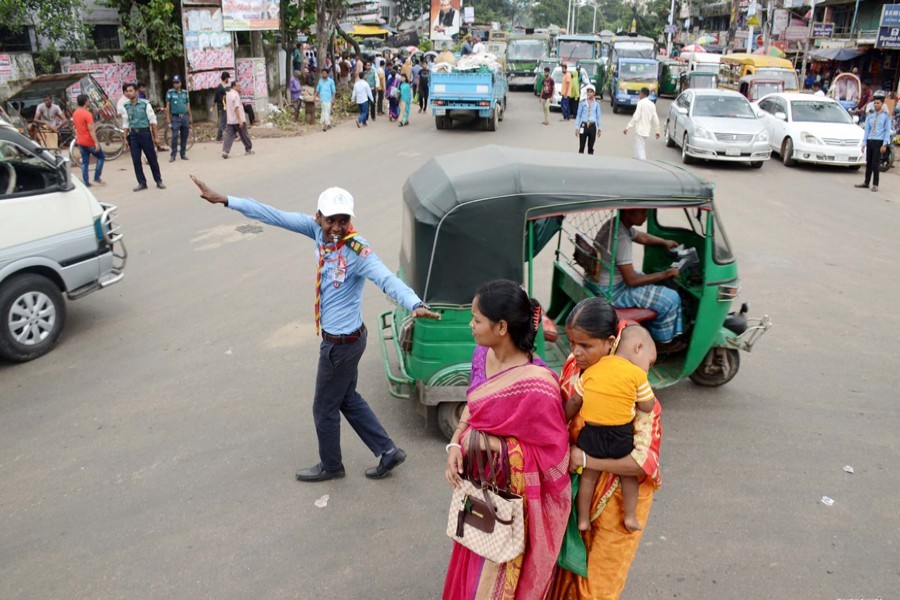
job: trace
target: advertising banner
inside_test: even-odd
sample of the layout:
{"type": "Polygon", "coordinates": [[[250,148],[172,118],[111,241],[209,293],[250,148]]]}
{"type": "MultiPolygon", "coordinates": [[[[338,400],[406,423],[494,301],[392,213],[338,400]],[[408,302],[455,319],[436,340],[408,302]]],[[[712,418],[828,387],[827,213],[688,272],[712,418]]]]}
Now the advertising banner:
{"type": "Polygon", "coordinates": [[[280,29],[279,0],[222,0],[222,6],[225,31],[272,30],[280,29]]]}
{"type": "Polygon", "coordinates": [[[62,69],[64,73],[90,73],[114,104],[123,96],[122,86],[126,83],[137,83],[137,76],[135,63],[79,63],[64,65],[62,69]]]}
{"type": "Polygon", "coordinates": [[[461,4],[461,0],[431,0],[430,11],[431,21],[430,36],[431,41],[458,41],[459,37],[461,17],[460,12],[461,4]]]}
{"type": "Polygon", "coordinates": [[[774,17],[772,25],[772,35],[779,35],[787,29],[789,22],[789,11],[781,9],[777,9],[774,13],[774,17]]]}
{"type": "Polygon", "coordinates": [[[815,23],[813,26],[813,38],[829,38],[833,37],[834,29],[834,23],[815,23]]]}
{"type": "Polygon", "coordinates": [[[11,55],[7,54],[0,54],[0,77],[8,78],[13,76],[13,63],[11,55]]]}
{"type": "Polygon", "coordinates": [[[900,49],[900,4],[883,6],[879,30],[875,47],[877,48],[896,49],[900,49]]]}
{"type": "Polygon", "coordinates": [[[186,88],[191,91],[216,88],[220,82],[221,72],[227,71],[234,72],[235,58],[232,43],[232,34],[225,31],[223,27],[222,10],[217,7],[184,7],[183,12],[183,24],[186,70],[186,88]]]}

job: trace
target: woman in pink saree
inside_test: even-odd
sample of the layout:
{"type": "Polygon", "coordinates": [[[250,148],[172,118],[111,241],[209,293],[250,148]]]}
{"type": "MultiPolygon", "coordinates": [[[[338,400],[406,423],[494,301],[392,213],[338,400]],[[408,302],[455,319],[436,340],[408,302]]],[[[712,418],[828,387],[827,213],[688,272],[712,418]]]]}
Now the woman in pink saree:
{"type": "Polygon", "coordinates": [[[558,381],[554,373],[532,354],[541,309],[515,282],[501,280],[488,283],[477,292],[473,302],[471,328],[477,345],[473,358],[471,385],[467,392],[467,406],[449,446],[446,476],[451,486],[457,487],[463,468],[463,451],[473,430],[487,432],[492,447],[499,454],[501,436],[507,441],[510,465],[509,482],[511,491],[525,497],[525,551],[508,563],[492,563],[454,542],[443,593],[444,600],[541,600],[549,589],[571,506],[571,493],[568,472],[568,435],[558,381]]]}

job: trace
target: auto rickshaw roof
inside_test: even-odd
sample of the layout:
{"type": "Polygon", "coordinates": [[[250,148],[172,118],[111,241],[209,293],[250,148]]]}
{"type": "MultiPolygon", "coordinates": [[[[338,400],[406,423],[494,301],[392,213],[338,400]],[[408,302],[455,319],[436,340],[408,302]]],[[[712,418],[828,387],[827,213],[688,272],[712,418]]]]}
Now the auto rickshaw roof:
{"type": "Polygon", "coordinates": [[[41,99],[48,95],[53,96],[64,95],[67,88],[81,81],[85,76],[89,76],[89,73],[82,72],[79,73],[43,75],[35,78],[21,89],[15,94],[11,96],[8,100],[18,100],[41,99]]]}
{"type": "Polygon", "coordinates": [[[551,219],[569,213],[601,209],[704,206],[712,203],[714,185],[682,167],[664,162],[591,156],[489,145],[433,158],[411,175],[403,189],[406,209],[400,265],[407,282],[423,300],[431,302],[464,303],[470,301],[472,292],[484,281],[501,277],[521,281],[525,255],[527,222],[551,219]]]}
{"type": "Polygon", "coordinates": [[[778,83],[782,84],[785,82],[783,80],[773,76],[763,73],[761,74],[757,74],[747,75],[740,78],[740,82],[755,83],[778,83]]]}

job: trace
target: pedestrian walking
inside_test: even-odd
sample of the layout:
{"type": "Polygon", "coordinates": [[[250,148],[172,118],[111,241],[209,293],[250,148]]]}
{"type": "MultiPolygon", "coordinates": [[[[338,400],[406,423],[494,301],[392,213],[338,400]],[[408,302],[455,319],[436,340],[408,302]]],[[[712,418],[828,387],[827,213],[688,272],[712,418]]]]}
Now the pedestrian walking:
{"type": "Polygon", "coordinates": [[[292,70],[296,72],[297,71],[302,71],[303,54],[302,51],[302,42],[297,42],[294,49],[292,51],[292,70]]]}
{"type": "Polygon", "coordinates": [[[171,152],[169,162],[174,162],[179,151],[179,141],[180,143],[180,155],[182,160],[188,160],[186,154],[189,131],[192,124],[192,116],[188,92],[182,89],[182,82],[180,76],[176,75],[172,80],[173,88],[166,93],[165,108],[167,118],[172,134],[171,152]]]}
{"type": "Polygon", "coordinates": [[[660,125],[655,105],[649,98],[649,88],[643,86],[639,93],[640,98],[636,106],[634,114],[625,129],[623,134],[627,135],[629,130],[635,126],[634,158],[641,160],[646,160],[646,142],[652,131],[655,131],[655,136],[658,140],[660,136],[660,125]]]}
{"type": "Polygon", "coordinates": [[[154,142],[157,126],[157,117],[148,100],[138,98],[135,83],[125,83],[123,87],[123,91],[128,100],[123,106],[123,127],[125,136],[128,141],[134,170],[138,185],[133,191],[138,192],[148,188],[141,161],[142,154],[147,160],[156,185],[160,189],[167,188],[163,183],[154,142]]]}
{"type": "Polygon", "coordinates": [[[549,125],[550,110],[550,106],[555,90],[555,82],[551,76],[549,67],[544,67],[543,77],[539,99],[543,109],[544,120],[543,121],[543,125],[549,125]]]}
{"type": "Polygon", "coordinates": [[[296,479],[305,483],[345,477],[340,440],[342,414],[369,449],[380,460],[376,466],[365,471],[365,477],[372,479],[381,479],[406,460],[406,454],[390,437],[369,405],[357,390],[358,366],[366,347],[367,329],[362,319],[361,305],[365,279],[372,281],[392,299],[410,311],[413,318],[439,319],[440,315],[430,310],[417,295],[387,268],[353,227],[354,199],[348,191],[335,187],[325,190],[319,197],[315,216],[292,212],[285,212],[250,199],[222,195],[212,190],[203,182],[192,176],[204,199],[213,204],[221,204],[253,219],[307,236],[316,243],[317,263],[314,313],[317,334],[322,335],[313,403],[313,415],[318,441],[319,462],[314,466],[296,471],[296,479]]]}
{"type": "Polygon", "coordinates": [[[366,62],[363,68],[363,75],[365,80],[369,86],[372,94],[372,99],[368,103],[369,116],[374,122],[376,119],[376,90],[379,80],[376,70],[372,62],[366,62]]]}
{"type": "Polygon", "coordinates": [[[388,97],[389,111],[389,120],[394,121],[399,118],[400,96],[400,85],[401,81],[398,68],[394,67],[389,74],[387,82],[386,91],[388,97]]]}
{"type": "Polygon", "coordinates": [[[569,95],[568,99],[569,107],[569,113],[571,119],[576,117],[580,100],[580,76],[578,68],[576,67],[571,70],[571,84],[569,90],[569,95]]]}
{"type": "Polygon", "coordinates": [[[579,153],[583,155],[585,148],[586,144],[589,156],[594,154],[594,147],[597,136],[601,134],[601,114],[600,105],[595,98],[595,89],[593,85],[588,85],[584,87],[585,98],[579,105],[576,118],[576,135],[579,139],[579,153]]]}
{"type": "Polygon", "coordinates": [[[351,93],[351,99],[358,105],[359,115],[357,119],[357,128],[366,127],[369,114],[368,107],[370,101],[373,101],[372,91],[368,83],[365,79],[365,74],[360,72],[351,93]]]}
{"type": "Polygon", "coordinates": [[[231,90],[226,94],[227,122],[223,144],[222,159],[228,159],[230,151],[235,138],[239,136],[244,147],[246,156],[255,153],[252,149],[252,142],[249,136],[247,119],[241,99],[241,87],[238,81],[234,81],[231,85],[231,90]]]}
{"type": "Polygon", "coordinates": [[[873,94],[873,107],[867,112],[864,130],[863,145],[866,161],[865,181],[861,184],[855,184],[856,188],[869,188],[870,180],[872,183],[871,191],[878,192],[881,155],[887,152],[891,143],[891,116],[884,106],[884,102],[886,95],[882,89],[873,94]]]}
{"type": "Polygon", "coordinates": [[[299,70],[295,70],[289,84],[289,89],[291,102],[294,109],[294,118],[295,122],[299,122],[300,118],[300,113],[302,102],[302,72],[299,70]]]}
{"type": "Polygon", "coordinates": [[[399,126],[401,127],[409,124],[409,118],[412,101],[412,89],[406,74],[401,74],[400,93],[400,108],[399,106],[400,119],[399,126]]]}
{"type": "Polygon", "coordinates": [[[335,83],[329,76],[327,69],[323,69],[321,77],[316,87],[316,101],[321,104],[321,114],[320,121],[324,132],[331,127],[331,117],[332,105],[335,94],[335,83]]]}
{"type": "Polygon", "coordinates": [[[384,101],[386,86],[386,75],[384,63],[384,59],[376,59],[377,84],[376,93],[377,114],[384,115],[384,101]]]}
{"type": "Polygon", "coordinates": [[[410,81],[412,88],[414,99],[418,96],[418,91],[419,75],[422,69],[422,63],[424,59],[420,61],[415,61],[411,69],[411,77],[410,81]]]}
{"type": "Polygon", "coordinates": [[[301,92],[305,110],[306,124],[311,125],[315,124],[315,100],[316,96],[315,81],[315,74],[310,72],[305,74],[305,80],[301,92]]]}
{"type": "Polygon", "coordinates": [[[227,124],[225,101],[225,97],[230,86],[230,72],[221,72],[221,82],[216,89],[214,97],[214,103],[216,106],[218,118],[218,125],[216,139],[217,142],[222,141],[224,131],[227,124]]]}
{"type": "Polygon", "coordinates": [[[561,96],[560,101],[560,106],[562,114],[562,120],[567,122],[570,118],[570,107],[568,98],[569,98],[572,82],[572,74],[569,72],[566,64],[561,64],[562,76],[562,81],[560,91],[561,96]]]}
{"type": "Polygon", "coordinates": [[[422,65],[423,67],[419,74],[418,99],[419,109],[419,113],[426,112],[429,98],[429,93],[430,79],[431,75],[428,63],[423,58],[422,65]]]}
{"type": "Polygon", "coordinates": [[[93,114],[88,108],[89,97],[85,94],[80,94],[76,100],[78,108],[73,113],[72,120],[76,135],[76,143],[80,149],[82,176],[85,186],[90,187],[89,169],[90,157],[94,156],[97,160],[94,177],[94,183],[101,185],[106,185],[102,178],[102,172],[105,161],[105,154],[99,143],[96,134],[93,114]]]}

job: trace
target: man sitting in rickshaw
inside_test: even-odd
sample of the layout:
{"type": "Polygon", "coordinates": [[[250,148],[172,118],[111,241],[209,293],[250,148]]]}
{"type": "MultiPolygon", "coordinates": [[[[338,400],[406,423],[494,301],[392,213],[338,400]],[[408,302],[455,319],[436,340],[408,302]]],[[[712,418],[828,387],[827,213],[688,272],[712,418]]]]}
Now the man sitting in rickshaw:
{"type": "Polygon", "coordinates": [[[46,94],[41,104],[37,108],[34,119],[29,128],[32,139],[44,141],[41,132],[49,130],[58,134],[60,128],[67,120],[65,114],[59,105],[55,104],[51,96],[46,94]]]}
{"type": "MultiPolygon", "coordinates": [[[[611,276],[610,269],[601,267],[597,281],[585,280],[588,287],[597,296],[610,289],[609,301],[617,308],[647,308],[656,312],[657,316],[645,325],[656,342],[658,350],[664,352],[676,352],[684,347],[683,341],[677,338],[682,334],[681,298],[676,290],[659,284],[679,276],[679,269],[674,267],[662,272],[644,274],[635,269],[633,263],[633,243],[649,246],[659,246],[673,250],[679,243],[636,230],[647,221],[647,209],[621,209],[619,213],[615,252],[615,267],[611,276]]],[[[608,264],[611,258],[609,250],[614,239],[612,234],[616,219],[610,219],[598,231],[595,240],[600,247],[601,259],[608,264]]]]}

